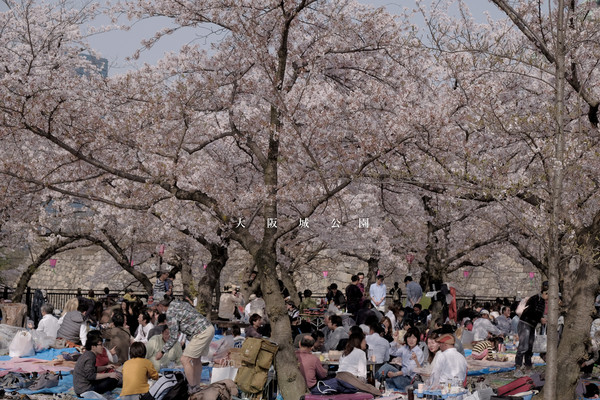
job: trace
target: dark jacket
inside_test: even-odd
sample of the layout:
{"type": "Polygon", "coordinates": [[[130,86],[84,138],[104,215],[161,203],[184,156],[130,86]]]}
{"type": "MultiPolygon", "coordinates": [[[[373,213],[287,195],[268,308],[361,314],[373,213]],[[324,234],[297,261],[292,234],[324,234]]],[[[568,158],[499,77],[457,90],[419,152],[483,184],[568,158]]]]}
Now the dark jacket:
{"type": "Polygon", "coordinates": [[[73,387],[75,392],[78,396],[87,391],[93,390],[91,383],[92,381],[96,380],[96,376],[97,370],[95,365],[96,361],[96,355],[91,351],[85,351],[78,359],[72,373],[73,377],[73,387]]]}
{"type": "Polygon", "coordinates": [[[540,294],[536,294],[538,295],[531,296],[527,302],[527,305],[520,318],[520,322],[521,321],[533,327],[534,327],[538,324],[545,313],[545,301],[540,294]]]}

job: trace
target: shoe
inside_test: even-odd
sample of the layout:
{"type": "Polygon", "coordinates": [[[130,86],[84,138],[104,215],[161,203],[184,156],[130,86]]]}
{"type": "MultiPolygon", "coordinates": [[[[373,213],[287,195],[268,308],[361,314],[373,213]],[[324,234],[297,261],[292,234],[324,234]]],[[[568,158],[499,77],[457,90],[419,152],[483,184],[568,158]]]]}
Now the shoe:
{"type": "Polygon", "coordinates": [[[519,378],[525,376],[525,375],[521,367],[516,367],[513,375],[515,378],[519,378]]]}
{"type": "Polygon", "coordinates": [[[188,395],[190,396],[200,391],[201,390],[201,386],[199,385],[193,385],[195,386],[188,385],[188,395]]]}

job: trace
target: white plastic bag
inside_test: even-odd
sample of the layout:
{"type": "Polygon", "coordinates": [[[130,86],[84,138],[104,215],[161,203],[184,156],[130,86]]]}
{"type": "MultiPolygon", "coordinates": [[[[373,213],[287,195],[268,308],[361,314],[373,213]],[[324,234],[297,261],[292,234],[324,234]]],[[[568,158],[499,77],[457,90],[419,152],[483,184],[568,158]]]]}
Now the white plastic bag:
{"type": "Polygon", "coordinates": [[[33,338],[30,332],[26,331],[22,331],[17,333],[11,342],[9,346],[9,357],[18,357],[31,356],[35,355],[34,344],[33,338]]]}
{"type": "Polygon", "coordinates": [[[212,371],[211,378],[210,382],[213,383],[227,379],[234,380],[237,374],[238,368],[233,366],[231,360],[227,360],[225,366],[216,366],[218,365],[213,366],[212,371]]]}

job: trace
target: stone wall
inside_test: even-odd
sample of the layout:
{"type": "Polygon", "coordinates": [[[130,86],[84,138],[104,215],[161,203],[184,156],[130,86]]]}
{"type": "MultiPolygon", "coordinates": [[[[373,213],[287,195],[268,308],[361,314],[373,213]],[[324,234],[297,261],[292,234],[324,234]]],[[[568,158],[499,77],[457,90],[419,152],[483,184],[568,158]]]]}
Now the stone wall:
{"type": "MultiPolygon", "coordinates": [[[[131,275],[121,269],[106,252],[96,247],[88,247],[58,254],[56,267],[52,268],[47,261],[34,275],[28,285],[33,289],[38,288],[94,290],[99,293],[104,287],[108,287],[113,291],[120,291],[130,286],[136,289],[141,287],[131,275]]],[[[536,293],[541,283],[540,273],[526,268],[505,254],[498,254],[483,267],[456,271],[448,277],[448,281],[455,284],[459,296],[498,297],[515,297],[519,298],[536,293]],[[534,277],[530,278],[529,272],[534,272],[534,277]],[[466,277],[464,271],[468,272],[466,277]]],[[[367,273],[366,264],[352,258],[341,258],[337,261],[327,257],[327,260],[310,266],[304,266],[294,273],[294,280],[299,291],[309,289],[316,293],[325,293],[328,285],[335,281],[342,290],[350,281],[350,276],[360,271],[367,273]],[[327,271],[327,277],[323,277],[323,271],[327,271]]],[[[230,250],[230,259],[222,274],[221,287],[226,283],[240,284],[243,280],[246,267],[252,264],[252,260],[244,250],[234,247],[230,250]]],[[[14,287],[22,271],[29,260],[27,253],[23,252],[20,256],[11,255],[13,262],[18,261],[19,266],[8,271],[3,271],[3,278],[8,286],[14,287]]],[[[405,291],[403,280],[408,271],[407,265],[399,265],[390,270],[380,271],[386,275],[386,284],[390,289],[397,280],[405,291]]],[[[157,259],[153,258],[135,268],[147,274],[154,283],[155,272],[158,268],[157,259]]],[[[193,271],[195,283],[204,273],[203,264],[209,262],[207,257],[198,259],[193,271]]],[[[175,279],[175,290],[181,290],[181,279],[175,279]]],[[[418,282],[419,275],[416,271],[412,278],[418,282]]]]}

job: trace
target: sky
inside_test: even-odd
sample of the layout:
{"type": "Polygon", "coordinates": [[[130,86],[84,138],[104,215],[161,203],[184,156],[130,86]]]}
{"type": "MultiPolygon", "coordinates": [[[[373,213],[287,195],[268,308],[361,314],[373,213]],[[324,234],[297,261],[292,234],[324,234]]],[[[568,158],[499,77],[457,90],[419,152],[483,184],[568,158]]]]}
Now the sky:
{"type": "MultiPolygon", "coordinates": [[[[90,38],[90,43],[95,50],[109,61],[109,76],[123,73],[140,65],[145,62],[153,64],[169,51],[176,51],[183,45],[197,39],[196,31],[190,28],[184,29],[171,35],[162,38],[152,49],[143,51],[139,59],[135,61],[128,61],[127,58],[137,50],[141,48],[141,40],[150,37],[160,27],[168,23],[168,19],[155,19],[139,22],[130,31],[115,31],[96,35],[90,38]]],[[[500,12],[491,2],[483,0],[466,0],[465,3],[469,6],[474,17],[479,20],[484,21],[486,10],[493,16],[499,16],[500,12]]],[[[358,0],[364,4],[370,4],[376,7],[384,7],[391,13],[397,13],[406,7],[414,7],[414,0],[358,0]]]]}

